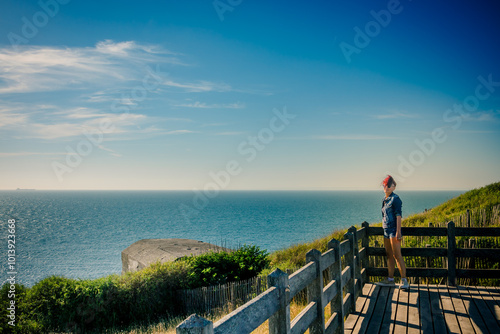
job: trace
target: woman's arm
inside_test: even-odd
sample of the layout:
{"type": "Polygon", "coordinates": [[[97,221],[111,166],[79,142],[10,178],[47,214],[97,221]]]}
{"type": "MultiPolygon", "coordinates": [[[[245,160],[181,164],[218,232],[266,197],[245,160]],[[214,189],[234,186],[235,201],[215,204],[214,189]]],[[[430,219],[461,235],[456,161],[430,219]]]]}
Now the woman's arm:
{"type": "Polygon", "coordinates": [[[399,241],[402,237],[401,229],[402,225],[402,219],[400,215],[396,216],[397,223],[397,227],[396,236],[399,241]]]}

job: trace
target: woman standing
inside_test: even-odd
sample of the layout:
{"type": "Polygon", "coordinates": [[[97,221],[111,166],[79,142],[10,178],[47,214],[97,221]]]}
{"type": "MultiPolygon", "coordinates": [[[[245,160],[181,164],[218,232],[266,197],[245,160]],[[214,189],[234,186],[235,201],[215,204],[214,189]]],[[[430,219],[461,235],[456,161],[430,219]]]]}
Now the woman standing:
{"type": "Polygon", "coordinates": [[[382,209],[384,236],[384,245],[386,250],[388,270],[388,276],[384,281],[380,282],[380,285],[387,286],[395,286],[394,277],[395,265],[397,261],[399,271],[401,275],[401,289],[409,289],[409,284],[406,277],[406,268],[404,260],[401,254],[401,243],[402,235],[401,230],[402,208],[402,202],[398,195],[394,193],[396,187],[396,183],[392,177],[389,175],[383,180],[382,184],[384,188],[385,197],[382,203],[382,209]]]}

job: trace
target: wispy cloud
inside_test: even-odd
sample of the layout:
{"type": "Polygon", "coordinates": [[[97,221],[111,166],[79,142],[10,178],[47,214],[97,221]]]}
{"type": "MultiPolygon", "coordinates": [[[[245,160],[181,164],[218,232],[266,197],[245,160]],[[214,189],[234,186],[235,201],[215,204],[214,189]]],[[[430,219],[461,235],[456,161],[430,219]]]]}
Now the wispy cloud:
{"type": "Polygon", "coordinates": [[[15,50],[5,47],[0,49],[0,78],[3,83],[0,87],[0,94],[11,93],[21,93],[79,89],[91,87],[95,90],[101,87],[106,87],[115,82],[133,80],[141,80],[144,75],[144,68],[147,64],[156,63],[168,63],[178,65],[182,64],[175,54],[158,46],[142,45],[132,41],[124,42],[114,42],[109,40],[97,43],[94,47],[67,48],[42,46],[25,46],[15,50]]]}
{"type": "Polygon", "coordinates": [[[76,152],[72,153],[68,152],[0,152],[0,157],[5,157],[24,156],[34,156],[32,155],[53,156],[60,155],[77,154],[76,152]]]}
{"type": "Polygon", "coordinates": [[[0,128],[12,138],[22,139],[31,138],[50,140],[82,136],[86,132],[97,131],[106,136],[106,140],[115,139],[114,137],[126,135],[137,140],[139,135],[163,134],[167,135],[171,134],[190,133],[188,129],[165,130],[157,125],[159,123],[172,124],[180,122],[192,122],[186,118],[170,118],[154,117],[138,113],[124,113],[120,114],[105,112],[94,108],[80,107],[63,109],[53,106],[40,105],[25,103],[17,103],[10,107],[0,108],[0,128]],[[110,125],[105,127],[100,126],[105,123],[110,125]]]}
{"type": "Polygon", "coordinates": [[[205,123],[207,124],[203,124],[199,127],[216,127],[225,126],[229,124],[227,123],[205,123]]]}
{"type": "Polygon", "coordinates": [[[173,106],[178,107],[195,108],[208,109],[240,109],[245,108],[245,105],[239,102],[228,104],[209,104],[196,101],[196,102],[191,103],[179,104],[173,106]]]}
{"type": "Polygon", "coordinates": [[[396,111],[389,113],[385,114],[373,115],[372,117],[376,119],[382,119],[380,120],[387,119],[405,119],[418,118],[418,115],[409,113],[407,112],[396,111]]]}
{"type": "Polygon", "coordinates": [[[196,131],[186,130],[175,130],[171,131],[163,132],[163,134],[171,135],[184,134],[192,133],[196,133],[196,131]]]}
{"type": "Polygon", "coordinates": [[[486,122],[499,121],[500,119],[500,110],[490,110],[486,111],[479,111],[469,115],[464,118],[468,121],[486,122]]]}
{"type": "MultiPolygon", "coordinates": [[[[187,81],[180,79],[174,78],[159,69],[159,64],[166,64],[170,66],[189,66],[181,60],[183,55],[169,51],[157,45],[145,45],[133,41],[117,42],[108,40],[99,42],[92,47],[21,46],[15,50],[7,47],[0,48],[0,94],[69,91],[78,91],[85,102],[102,103],[113,103],[119,96],[122,105],[133,105],[133,101],[127,102],[123,94],[125,89],[131,90],[134,83],[143,84],[146,74],[156,74],[155,80],[159,80],[157,90],[172,88],[174,92],[189,93],[212,92],[245,92],[251,94],[261,94],[261,91],[248,91],[233,88],[229,83],[206,80],[187,81]]],[[[195,108],[241,108],[245,106],[240,103],[217,105],[210,105],[203,103],[184,105],[195,108]]]]}
{"type": "Polygon", "coordinates": [[[398,137],[384,136],[374,135],[354,134],[352,135],[332,135],[316,136],[312,137],[315,139],[324,140],[383,140],[398,139],[398,137]]]}
{"type": "Polygon", "coordinates": [[[201,81],[188,83],[184,83],[176,82],[172,80],[165,80],[162,84],[165,86],[171,86],[169,87],[179,88],[187,92],[228,92],[233,90],[231,86],[227,84],[223,83],[218,83],[207,81],[201,81]]]}
{"type": "Polygon", "coordinates": [[[220,136],[227,136],[242,135],[246,133],[244,132],[239,132],[233,131],[235,132],[225,132],[215,133],[215,135],[220,136]]]}
{"type": "Polygon", "coordinates": [[[496,131],[480,130],[454,130],[458,133],[471,134],[483,134],[496,133],[496,131]]]}
{"type": "Polygon", "coordinates": [[[21,111],[17,108],[1,108],[0,111],[0,127],[3,127],[23,124],[27,122],[28,116],[28,115],[21,113],[21,111]]]}

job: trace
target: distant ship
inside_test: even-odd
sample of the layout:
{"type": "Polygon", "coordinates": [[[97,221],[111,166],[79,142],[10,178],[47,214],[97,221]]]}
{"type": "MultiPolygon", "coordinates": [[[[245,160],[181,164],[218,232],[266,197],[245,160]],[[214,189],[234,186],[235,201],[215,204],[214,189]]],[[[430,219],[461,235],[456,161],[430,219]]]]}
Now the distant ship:
{"type": "Polygon", "coordinates": [[[18,188],[15,190],[20,191],[34,191],[37,189],[28,189],[18,188]]]}

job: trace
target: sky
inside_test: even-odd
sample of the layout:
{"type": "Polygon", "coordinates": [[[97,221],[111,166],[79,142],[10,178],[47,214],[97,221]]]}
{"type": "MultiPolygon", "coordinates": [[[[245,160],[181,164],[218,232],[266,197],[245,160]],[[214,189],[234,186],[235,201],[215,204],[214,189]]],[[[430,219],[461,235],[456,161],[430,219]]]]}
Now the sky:
{"type": "Polygon", "coordinates": [[[500,61],[500,4],[496,1],[431,1],[427,0],[385,1],[274,1],[220,0],[151,1],[5,0],[0,5],[0,190],[19,188],[61,190],[86,189],[119,190],[199,190],[210,196],[221,190],[376,190],[387,173],[395,178],[401,190],[467,190],[500,181],[500,61]]]}

